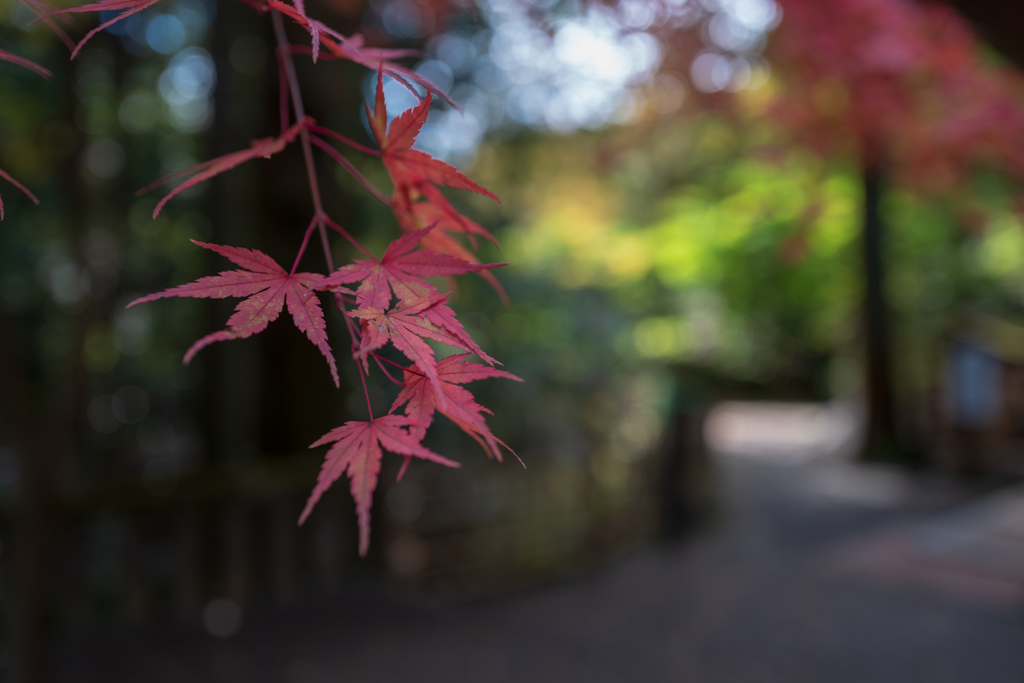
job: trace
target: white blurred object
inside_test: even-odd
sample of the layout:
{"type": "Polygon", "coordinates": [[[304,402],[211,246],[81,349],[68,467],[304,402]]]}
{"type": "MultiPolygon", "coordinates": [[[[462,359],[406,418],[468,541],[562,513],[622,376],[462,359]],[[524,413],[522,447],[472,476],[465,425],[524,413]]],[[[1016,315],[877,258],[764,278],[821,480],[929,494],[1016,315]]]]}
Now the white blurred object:
{"type": "Polygon", "coordinates": [[[858,437],[860,420],[854,405],[843,402],[824,403],[730,402],[719,403],[709,413],[705,427],[705,439],[712,450],[728,455],[763,459],[783,463],[799,464],[820,457],[832,456],[852,450],[858,437]]]}

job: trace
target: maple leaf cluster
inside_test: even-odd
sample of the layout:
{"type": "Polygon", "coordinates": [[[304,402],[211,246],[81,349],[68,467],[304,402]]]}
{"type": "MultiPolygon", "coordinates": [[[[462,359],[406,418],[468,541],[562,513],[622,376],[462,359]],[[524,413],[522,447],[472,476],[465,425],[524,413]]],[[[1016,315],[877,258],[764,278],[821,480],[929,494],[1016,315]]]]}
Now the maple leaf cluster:
{"type": "MultiPolygon", "coordinates": [[[[341,476],[348,476],[358,518],[360,555],[367,553],[370,535],[370,512],[384,450],[404,457],[399,479],[413,457],[456,468],[459,464],[420,445],[438,411],[480,444],[488,456],[500,461],[502,442],[492,434],[484,415],[489,413],[462,384],[488,378],[521,379],[495,368],[498,363],[475,343],[458,320],[447,298],[430,279],[475,273],[487,279],[504,300],[504,292],[490,270],[506,264],[481,262],[473,251],[478,235],[498,244],[490,232],[458,212],[438,188],[447,187],[472,191],[498,201],[496,196],[453,167],[412,147],[426,120],[434,95],[453,105],[453,101],[418,74],[390,60],[411,55],[410,51],[367,48],[360,36],[345,36],[307,15],[303,0],[242,0],[258,11],[271,14],[277,37],[281,84],[281,130],[279,135],[253,141],[248,148],[210,160],[160,180],[138,192],[147,193],[170,181],[182,181],[154,206],[154,219],[177,194],[246,162],[279,154],[299,142],[305,157],[314,209],[291,268],[287,270],[268,254],[250,248],[193,242],[230,260],[237,267],[131,301],[129,307],[170,297],[241,299],[224,327],[200,338],[184,353],[185,364],[209,344],[246,338],[264,331],[286,308],[294,324],[324,356],[336,387],[340,378],[320,296],[330,297],[343,317],[367,401],[368,421],[349,421],[316,441],[311,447],[332,444],[299,523],[305,522],[323,493],[341,476]],[[368,115],[377,150],[321,126],[304,113],[292,55],[308,55],[313,59],[345,59],[377,70],[375,103],[368,115]],[[356,178],[376,198],[391,208],[404,235],[393,241],[377,259],[323,210],[311,149],[320,148],[356,178]],[[390,197],[373,186],[329,140],[381,159],[395,187],[390,197]],[[374,417],[366,385],[372,362],[402,389],[387,415],[374,417]],[[383,87],[385,75],[397,80],[421,98],[419,104],[389,122],[383,87]],[[367,257],[335,269],[327,243],[328,229],[344,237],[367,257]],[[298,267],[315,231],[320,231],[330,273],[298,272],[298,267]],[[289,45],[282,18],[287,17],[310,34],[309,48],[289,45]],[[453,346],[462,353],[438,360],[430,341],[453,346]],[[409,360],[406,366],[378,354],[388,343],[409,360]],[[474,354],[484,363],[468,360],[474,354]]],[[[159,2],[155,0],[104,0],[57,11],[36,0],[22,0],[66,39],[54,22],[69,13],[117,12],[76,43],[67,38],[73,59],[96,33],[159,2]]],[[[44,68],[1,50],[0,59],[49,76],[44,68]]],[[[26,188],[0,169],[0,177],[35,199],[26,188]]]]}
{"type": "MultiPolygon", "coordinates": [[[[489,457],[501,460],[499,445],[509,448],[492,434],[483,415],[488,412],[462,384],[488,378],[521,379],[494,367],[498,363],[473,341],[432,279],[475,273],[485,278],[505,300],[504,290],[490,271],[504,263],[483,264],[474,253],[479,235],[498,245],[491,233],[458,212],[438,188],[466,189],[498,201],[496,196],[451,166],[413,147],[436,96],[457,108],[457,104],[425,78],[392,60],[419,54],[415,51],[370,48],[359,35],[345,36],[307,14],[304,0],[241,0],[261,14],[271,14],[278,43],[281,128],[279,135],[253,141],[249,148],[219,157],[166,177],[139,191],[143,195],[170,181],[183,180],[154,206],[154,219],[174,196],[241,164],[275,155],[300,141],[305,159],[314,211],[290,270],[257,249],[193,242],[224,257],[239,267],[134,300],[129,307],[170,297],[241,299],[224,327],[197,340],[184,354],[185,364],[211,343],[247,338],[262,331],[287,308],[294,324],[324,356],[336,387],[341,383],[320,297],[322,292],[331,297],[344,319],[366,397],[369,420],[349,422],[327,433],[310,447],[330,444],[320,475],[298,522],[303,524],[324,492],[343,475],[348,476],[357,511],[360,555],[367,554],[372,500],[385,450],[404,457],[399,480],[414,457],[457,468],[458,464],[420,445],[437,411],[444,415],[481,445],[489,457]],[[378,149],[372,149],[320,125],[305,114],[292,59],[297,54],[319,59],[344,59],[378,71],[374,108],[366,112],[378,149]],[[404,235],[392,242],[380,258],[374,257],[323,210],[312,152],[314,146],[329,155],[377,199],[391,208],[404,235]],[[370,183],[327,139],[380,158],[395,186],[390,198],[370,183]],[[374,417],[365,383],[371,359],[401,390],[388,415],[374,417]],[[389,123],[383,87],[385,74],[401,83],[421,101],[389,123]],[[330,273],[296,272],[314,231],[319,230],[330,273]],[[350,242],[367,257],[334,269],[327,238],[329,228],[350,242]],[[287,40],[283,16],[309,33],[310,47],[292,46],[287,40]],[[428,341],[450,345],[464,352],[438,360],[428,341]],[[389,343],[410,361],[404,366],[376,353],[389,343]],[[395,365],[401,379],[395,379],[385,365],[395,365]],[[467,360],[474,353],[485,365],[467,360]],[[405,415],[394,414],[405,405],[405,415]]],[[[73,60],[96,33],[157,4],[161,0],[102,0],[58,11],[42,0],[21,0],[68,45],[73,60]],[[56,22],[67,21],[69,13],[113,12],[75,43],[56,22]]],[[[49,77],[48,69],[1,49],[0,59],[49,77]]],[[[0,176],[38,203],[30,191],[1,169],[0,176]]]]}

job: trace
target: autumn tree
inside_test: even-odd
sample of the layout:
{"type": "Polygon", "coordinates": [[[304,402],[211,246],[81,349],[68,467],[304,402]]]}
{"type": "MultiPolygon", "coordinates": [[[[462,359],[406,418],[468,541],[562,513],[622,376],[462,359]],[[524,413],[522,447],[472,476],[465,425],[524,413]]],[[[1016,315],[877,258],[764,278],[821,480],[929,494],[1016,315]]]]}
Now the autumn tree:
{"type": "Polygon", "coordinates": [[[906,459],[909,446],[900,435],[893,365],[886,261],[885,196],[894,186],[923,197],[955,199],[960,205],[966,229],[971,227],[970,179],[980,171],[993,169],[1019,181],[1024,171],[1019,141],[1024,140],[1024,84],[1017,70],[995,60],[964,19],[947,4],[901,0],[780,0],[776,2],[724,3],[718,12],[701,11],[681,26],[654,29],[668,49],[661,68],[669,73],[687,73],[704,105],[747,121],[752,109],[778,132],[778,138],[764,147],[766,153],[786,147],[809,150],[828,163],[857,166],[863,192],[861,241],[863,384],[867,413],[865,457],[906,459]],[[759,95],[746,96],[745,90],[769,71],[772,79],[759,95]]]}

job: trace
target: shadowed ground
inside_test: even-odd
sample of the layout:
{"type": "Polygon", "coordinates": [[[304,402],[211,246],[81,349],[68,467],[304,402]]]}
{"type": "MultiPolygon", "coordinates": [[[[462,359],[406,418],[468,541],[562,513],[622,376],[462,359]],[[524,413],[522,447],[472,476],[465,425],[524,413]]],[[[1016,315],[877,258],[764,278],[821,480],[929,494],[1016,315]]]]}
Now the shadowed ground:
{"type": "Polygon", "coordinates": [[[63,642],[58,653],[59,680],[81,682],[239,681],[305,683],[324,681],[405,681],[457,683],[463,681],[625,681],[869,683],[1015,682],[1024,680],[1024,535],[1020,533],[1024,496],[1011,491],[979,496],[936,480],[911,479],[889,470],[855,468],[834,459],[777,457],[751,453],[718,458],[725,511],[715,530],[677,544],[650,549],[589,576],[506,597],[459,604],[432,605],[370,585],[352,585],[326,603],[251,610],[239,634],[224,640],[179,625],[104,631],[63,642]]]}

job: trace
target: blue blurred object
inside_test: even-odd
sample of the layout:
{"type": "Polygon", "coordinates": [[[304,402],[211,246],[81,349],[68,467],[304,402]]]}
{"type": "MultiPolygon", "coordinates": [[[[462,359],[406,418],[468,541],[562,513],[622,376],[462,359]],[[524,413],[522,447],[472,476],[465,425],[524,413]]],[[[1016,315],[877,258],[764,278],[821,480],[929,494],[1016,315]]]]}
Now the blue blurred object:
{"type": "Polygon", "coordinates": [[[962,340],[954,344],[949,359],[948,377],[951,388],[949,394],[950,412],[957,425],[967,427],[981,427],[991,425],[998,416],[1001,400],[1002,362],[976,341],[962,340]]]}

